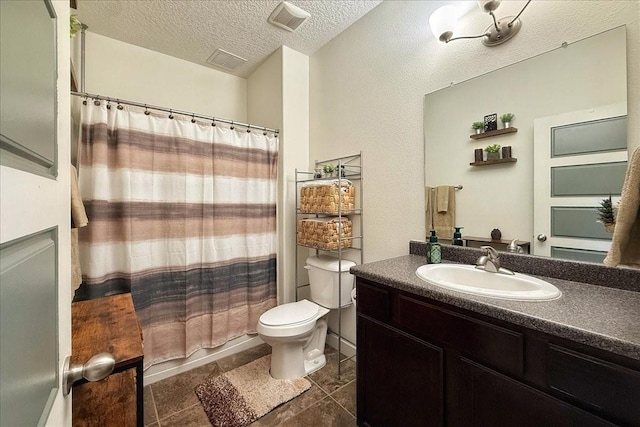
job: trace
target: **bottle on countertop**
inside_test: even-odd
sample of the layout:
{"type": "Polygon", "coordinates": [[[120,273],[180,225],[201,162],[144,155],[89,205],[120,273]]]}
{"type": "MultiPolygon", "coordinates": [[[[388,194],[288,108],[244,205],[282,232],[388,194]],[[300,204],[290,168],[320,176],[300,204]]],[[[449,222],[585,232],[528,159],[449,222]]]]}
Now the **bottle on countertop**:
{"type": "Polygon", "coordinates": [[[459,246],[463,246],[463,241],[461,237],[461,232],[460,230],[465,227],[454,227],[455,229],[455,231],[453,235],[453,245],[459,246]]]}
{"type": "Polygon", "coordinates": [[[436,231],[432,229],[431,231],[431,235],[427,244],[427,264],[436,264],[441,263],[441,246],[438,240],[436,235],[436,231]]]}

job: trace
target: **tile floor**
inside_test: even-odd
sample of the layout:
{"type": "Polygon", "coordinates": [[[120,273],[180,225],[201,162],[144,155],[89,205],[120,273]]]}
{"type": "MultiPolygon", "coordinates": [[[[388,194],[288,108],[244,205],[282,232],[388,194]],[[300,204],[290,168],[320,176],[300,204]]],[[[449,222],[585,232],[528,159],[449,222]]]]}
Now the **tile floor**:
{"type": "MultiPolygon", "coordinates": [[[[254,422],[251,426],[282,426],[345,427],[356,426],[355,412],[356,406],[356,374],[355,363],[352,359],[341,364],[341,378],[337,379],[337,351],[327,345],[325,353],[327,360],[326,366],[306,377],[311,381],[311,388],[296,398],[278,407],[263,417],[254,422]]],[[[186,427],[211,426],[194,391],[195,386],[203,381],[208,375],[226,372],[270,353],[270,348],[266,343],[251,349],[219,360],[176,376],[146,386],[144,396],[145,426],[161,427],[174,426],[186,427]]]]}

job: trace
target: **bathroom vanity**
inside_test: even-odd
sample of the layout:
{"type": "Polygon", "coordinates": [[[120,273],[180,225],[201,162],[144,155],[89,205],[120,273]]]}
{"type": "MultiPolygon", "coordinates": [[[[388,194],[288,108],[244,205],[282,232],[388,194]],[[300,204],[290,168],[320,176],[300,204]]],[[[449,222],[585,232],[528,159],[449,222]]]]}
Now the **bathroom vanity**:
{"type": "MultiPolygon", "coordinates": [[[[500,425],[527,426],[571,426],[640,425],[640,292],[561,279],[545,277],[564,293],[560,299],[543,302],[506,301],[438,289],[415,276],[416,269],[425,263],[424,257],[415,254],[402,257],[353,267],[351,271],[357,276],[357,419],[360,426],[496,426],[500,425]]],[[[622,270],[620,282],[626,282],[632,288],[640,283],[640,272],[622,270]]],[[[475,249],[445,249],[444,255],[451,259],[452,250],[468,259],[480,254],[475,249]]],[[[560,262],[562,269],[575,264],[578,269],[582,264],[560,262]]]]}

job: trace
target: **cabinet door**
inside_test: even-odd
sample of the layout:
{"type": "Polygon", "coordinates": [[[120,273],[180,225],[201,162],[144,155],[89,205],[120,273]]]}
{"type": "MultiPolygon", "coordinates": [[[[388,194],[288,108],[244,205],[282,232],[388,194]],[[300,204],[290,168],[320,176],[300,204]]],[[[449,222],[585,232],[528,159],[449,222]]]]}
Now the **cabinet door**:
{"type": "Polygon", "coordinates": [[[358,425],[373,426],[400,426],[404,427],[417,426],[443,426],[443,350],[363,316],[357,316],[357,345],[358,349],[357,364],[358,389],[357,396],[358,425]]]}
{"type": "Polygon", "coordinates": [[[459,397],[460,401],[458,406],[461,410],[459,425],[478,427],[511,426],[528,427],[552,426],[556,427],[567,426],[609,426],[613,425],[584,411],[480,365],[465,358],[460,358],[459,381],[467,386],[460,388],[459,397]]]}

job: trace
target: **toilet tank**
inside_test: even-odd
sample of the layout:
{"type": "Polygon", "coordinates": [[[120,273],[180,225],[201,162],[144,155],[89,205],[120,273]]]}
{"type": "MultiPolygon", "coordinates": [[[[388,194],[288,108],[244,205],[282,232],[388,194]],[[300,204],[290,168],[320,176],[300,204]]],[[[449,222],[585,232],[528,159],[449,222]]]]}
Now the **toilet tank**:
{"type": "Polygon", "coordinates": [[[347,260],[342,260],[341,263],[336,258],[325,256],[314,256],[307,258],[305,268],[308,269],[310,286],[310,299],[321,306],[331,309],[339,308],[339,302],[338,298],[339,290],[339,278],[341,278],[341,296],[340,301],[343,307],[351,303],[351,293],[354,283],[354,276],[348,272],[351,266],[355,266],[354,262],[347,260]]]}

